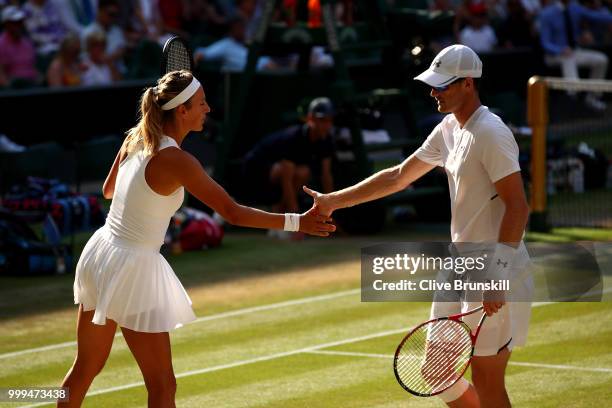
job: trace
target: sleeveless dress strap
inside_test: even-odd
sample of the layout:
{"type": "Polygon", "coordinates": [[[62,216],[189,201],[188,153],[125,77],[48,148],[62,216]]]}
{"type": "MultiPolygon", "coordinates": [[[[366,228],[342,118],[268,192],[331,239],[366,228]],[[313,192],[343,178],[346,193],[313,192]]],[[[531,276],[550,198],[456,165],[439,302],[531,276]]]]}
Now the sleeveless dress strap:
{"type": "Polygon", "coordinates": [[[160,150],[161,150],[168,147],[176,147],[180,149],[180,148],[177,142],[172,138],[168,136],[164,135],[163,135],[160,141],[159,151],[160,150]]]}

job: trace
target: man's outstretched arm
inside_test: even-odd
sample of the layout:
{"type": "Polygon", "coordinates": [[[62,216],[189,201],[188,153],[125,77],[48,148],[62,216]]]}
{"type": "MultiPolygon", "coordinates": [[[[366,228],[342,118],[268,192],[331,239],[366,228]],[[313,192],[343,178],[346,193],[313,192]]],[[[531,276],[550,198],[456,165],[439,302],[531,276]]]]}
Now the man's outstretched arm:
{"type": "Polygon", "coordinates": [[[374,200],[390,195],[405,188],[431,170],[436,166],[425,162],[419,159],[413,154],[399,165],[382,170],[376,173],[364,180],[354,185],[332,193],[326,194],[321,194],[304,186],[304,191],[313,197],[315,205],[321,214],[328,215],[337,209],[348,207],[374,200]]]}

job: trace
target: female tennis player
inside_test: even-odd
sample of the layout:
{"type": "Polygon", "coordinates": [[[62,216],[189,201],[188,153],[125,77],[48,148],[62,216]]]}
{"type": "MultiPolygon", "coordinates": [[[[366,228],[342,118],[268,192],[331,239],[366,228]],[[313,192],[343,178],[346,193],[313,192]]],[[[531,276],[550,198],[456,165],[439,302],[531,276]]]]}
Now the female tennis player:
{"type": "Polygon", "coordinates": [[[103,186],[104,197],[113,199],[105,225],[95,232],[83,250],[77,266],[74,287],[75,303],[79,304],[77,327],[77,356],[62,385],[69,389],[70,402],[58,404],[63,407],[80,406],[90,384],[103,367],[110,351],[117,326],[121,327],[124,337],[142,372],[148,393],[148,407],[174,407],[176,383],[172,365],[169,331],[195,319],[190,298],[169,265],[159,252],[170,218],[183,202],[184,188],[220,214],[227,221],[236,225],[266,229],[282,229],[324,236],[335,230],[328,217],[318,215],[312,210],[302,214],[273,214],[238,204],[209,176],[194,157],[179,147],[189,131],[201,131],[209,108],[201,85],[189,71],[172,71],[160,78],[156,86],[146,89],[141,100],[141,120],[128,133],[103,186]]]}

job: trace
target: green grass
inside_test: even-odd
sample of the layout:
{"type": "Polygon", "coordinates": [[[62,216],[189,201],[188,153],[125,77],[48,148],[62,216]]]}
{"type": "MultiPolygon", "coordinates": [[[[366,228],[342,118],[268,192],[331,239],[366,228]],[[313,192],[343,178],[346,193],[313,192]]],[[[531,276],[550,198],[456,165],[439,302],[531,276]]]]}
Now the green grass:
{"type": "Polygon", "coordinates": [[[553,228],[550,232],[546,233],[536,232],[531,231],[526,233],[526,241],[551,242],[562,242],[585,241],[612,241],[612,229],[592,228],[553,228]]]}
{"type": "MultiPolygon", "coordinates": [[[[439,400],[411,397],[395,382],[390,357],[406,328],[428,317],[429,303],[362,303],[358,293],[350,292],[327,299],[190,324],[172,333],[174,370],[178,377],[177,407],[441,407],[439,400]],[[384,357],[319,354],[304,350],[376,354],[384,357]],[[223,368],[229,363],[239,364],[235,367],[223,368]],[[260,362],[244,363],[259,358],[260,362]]],[[[359,248],[369,243],[417,239],[445,239],[444,229],[428,227],[424,232],[410,228],[380,236],[326,240],[310,239],[300,243],[282,242],[267,239],[261,234],[231,233],[220,249],[174,256],[170,260],[177,274],[187,287],[199,316],[316,295],[336,293],[359,287],[359,248]]],[[[521,407],[586,407],[610,405],[612,384],[612,303],[568,303],[539,306],[533,309],[528,346],[515,351],[512,361],[540,364],[536,366],[509,365],[507,385],[514,406],[521,407]],[[546,365],[577,366],[588,370],[554,368],[546,365]],[[607,372],[588,371],[589,368],[605,368],[607,372]]],[[[54,386],[59,384],[74,357],[75,346],[5,358],[3,353],[74,340],[75,307],[71,305],[71,276],[22,280],[1,278],[0,286],[0,387],[21,386],[54,386]]],[[[117,337],[107,365],[94,382],[90,391],[100,393],[86,398],[85,407],[146,407],[146,392],[142,384],[117,391],[107,391],[113,387],[142,382],[141,375],[122,337],[117,337]]],[[[546,235],[529,235],[530,239],[564,240],[610,238],[611,231],[562,229],[546,235]]],[[[0,407],[16,405],[0,403],[0,407]]]]}

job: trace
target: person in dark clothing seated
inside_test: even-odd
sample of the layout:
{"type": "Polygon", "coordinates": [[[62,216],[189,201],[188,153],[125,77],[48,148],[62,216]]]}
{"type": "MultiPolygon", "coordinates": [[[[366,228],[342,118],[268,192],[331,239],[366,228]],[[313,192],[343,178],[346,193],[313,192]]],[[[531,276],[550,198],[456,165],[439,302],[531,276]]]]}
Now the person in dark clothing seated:
{"type": "Polygon", "coordinates": [[[246,186],[250,191],[250,199],[261,204],[269,204],[273,206],[273,211],[299,212],[298,196],[303,186],[313,180],[320,179],[322,190],[328,192],[334,191],[331,164],[334,151],[330,133],[333,125],[333,105],[328,98],[321,97],[315,99],[310,103],[305,123],[300,125],[290,127],[268,135],[257,143],[245,156],[244,173],[246,186]]]}

